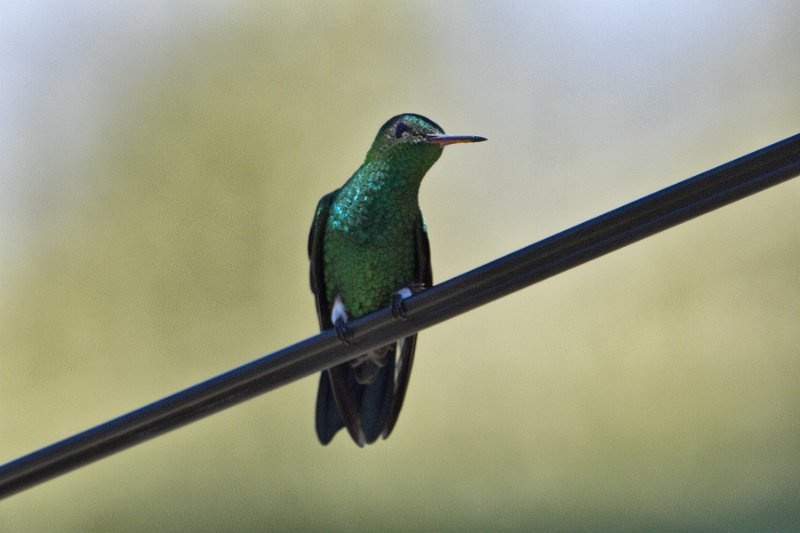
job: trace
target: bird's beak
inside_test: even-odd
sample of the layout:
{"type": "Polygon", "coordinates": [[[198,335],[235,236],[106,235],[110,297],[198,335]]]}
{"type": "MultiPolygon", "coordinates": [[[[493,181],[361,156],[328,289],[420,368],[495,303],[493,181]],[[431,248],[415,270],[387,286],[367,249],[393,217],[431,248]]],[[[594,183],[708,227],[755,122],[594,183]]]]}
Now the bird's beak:
{"type": "Polygon", "coordinates": [[[450,144],[480,142],[488,140],[482,136],[462,135],[432,134],[431,134],[425,136],[427,141],[443,147],[450,144]]]}

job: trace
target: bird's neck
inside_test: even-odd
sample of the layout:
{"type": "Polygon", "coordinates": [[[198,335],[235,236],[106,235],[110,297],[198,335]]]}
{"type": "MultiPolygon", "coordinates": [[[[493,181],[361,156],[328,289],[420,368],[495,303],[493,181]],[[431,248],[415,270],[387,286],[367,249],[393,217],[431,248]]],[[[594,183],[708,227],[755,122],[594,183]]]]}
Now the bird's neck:
{"type": "Polygon", "coordinates": [[[427,168],[395,168],[383,161],[366,161],[342,188],[337,196],[332,213],[334,226],[352,235],[359,240],[384,240],[407,233],[412,227],[419,211],[418,200],[418,191],[427,168]]]}

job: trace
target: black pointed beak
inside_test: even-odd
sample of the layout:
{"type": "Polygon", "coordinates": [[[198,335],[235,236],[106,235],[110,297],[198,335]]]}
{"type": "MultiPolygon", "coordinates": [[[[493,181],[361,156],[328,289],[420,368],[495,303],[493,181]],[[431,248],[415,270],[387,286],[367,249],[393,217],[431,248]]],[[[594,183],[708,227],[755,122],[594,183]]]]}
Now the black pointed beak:
{"type": "Polygon", "coordinates": [[[437,144],[440,146],[444,146],[457,143],[469,143],[486,141],[486,137],[467,135],[458,135],[436,134],[429,134],[425,136],[426,140],[432,143],[437,144]]]}

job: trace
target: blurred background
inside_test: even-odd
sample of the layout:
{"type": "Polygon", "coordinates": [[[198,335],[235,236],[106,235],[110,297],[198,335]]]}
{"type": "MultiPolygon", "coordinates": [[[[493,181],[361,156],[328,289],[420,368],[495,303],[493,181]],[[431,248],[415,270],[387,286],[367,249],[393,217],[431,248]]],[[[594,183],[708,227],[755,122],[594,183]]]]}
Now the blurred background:
{"type": "MultiPolygon", "coordinates": [[[[486,135],[489,143],[450,147],[422,184],[421,201],[431,236],[435,280],[440,281],[666,186],[800,131],[799,4],[784,2],[259,2],[251,1],[121,2],[37,0],[0,3],[0,461],[5,462],[317,332],[307,277],[306,236],[317,200],[356,170],[380,125],[393,114],[410,111],[427,115],[451,133],[486,135]]],[[[391,439],[360,450],[343,433],[323,449],[312,430],[317,378],[309,378],[4,500],[0,528],[5,531],[508,530],[795,530],[800,524],[800,185],[794,180],[641,242],[422,333],[406,405],[391,439]]]]}

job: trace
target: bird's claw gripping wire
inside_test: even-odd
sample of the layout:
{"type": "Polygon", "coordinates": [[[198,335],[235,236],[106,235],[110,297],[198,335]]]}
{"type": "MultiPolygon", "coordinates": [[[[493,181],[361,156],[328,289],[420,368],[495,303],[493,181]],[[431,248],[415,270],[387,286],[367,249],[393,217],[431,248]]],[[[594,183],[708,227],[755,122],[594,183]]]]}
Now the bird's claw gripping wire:
{"type": "Polygon", "coordinates": [[[394,296],[392,300],[391,306],[392,314],[396,319],[403,320],[407,319],[406,309],[404,299],[405,301],[405,296],[398,292],[394,296]]]}
{"type": "Polygon", "coordinates": [[[338,319],[334,325],[334,330],[337,338],[343,343],[347,345],[351,344],[354,334],[352,330],[346,323],[343,319],[338,319]]]}

